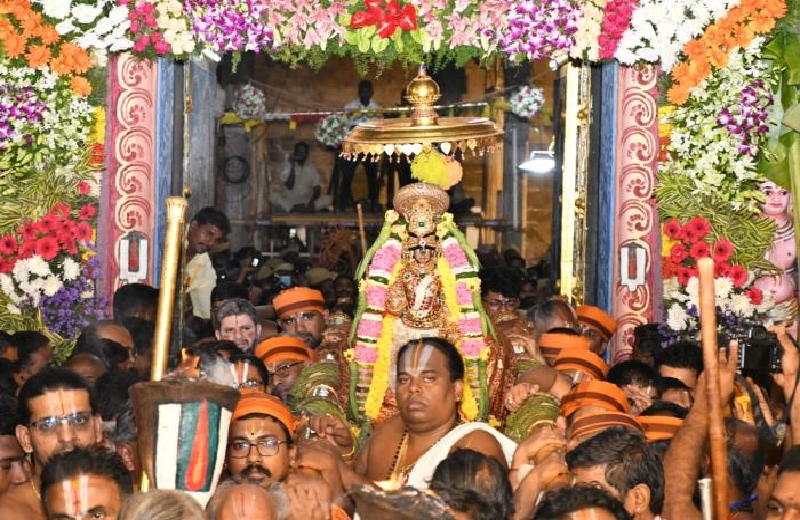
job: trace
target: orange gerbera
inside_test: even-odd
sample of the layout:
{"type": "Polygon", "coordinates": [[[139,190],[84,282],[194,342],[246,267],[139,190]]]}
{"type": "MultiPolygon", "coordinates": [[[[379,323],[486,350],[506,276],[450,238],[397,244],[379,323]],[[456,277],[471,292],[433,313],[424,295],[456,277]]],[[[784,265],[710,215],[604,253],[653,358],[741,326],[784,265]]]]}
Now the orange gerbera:
{"type": "Polygon", "coordinates": [[[64,58],[66,66],[73,72],[78,74],[82,74],[88,71],[91,67],[91,60],[87,52],[71,42],[66,42],[61,44],[59,51],[59,56],[64,58]]]}
{"type": "Polygon", "coordinates": [[[89,82],[85,77],[79,76],[75,76],[71,78],[70,85],[72,90],[75,95],[83,97],[88,96],[91,92],[91,86],[89,82]]]}
{"type": "Polygon", "coordinates": [[[716,68],[720,69],[726,67],[728,62],[728,50],[724,48],[718,47],[713,47],[709,49],[708,56],[709,63],[716,68]]]}
{"type": "Polygon", "coordinates": [[[25,53],[26,41],[20,34],[15,31],[12,31],[7,34],[2,43],[7,56],[10,58],[16,58],[21,56],[25,53]]]}
{"type": "Polygon", "coordinates": [[[705,54],[706,50],[706,46],[699,40],[695,39],[691,39],[687,44],[684,53],[689,59],[696,59],[705,54]]]}
{"type": "Polygon", "coordinates": [[[15,29],[11,23],[7,18],[0,18],[0,41],[5,40],[8,35],[12,32],[15,32],[15,29]]]}
{"type": "Polygon", "coordinates": [[[54,27],[50,25],[41,25],[38,35],[44,45],[51,45],[57,42],[60,38],[60,36],[54,27]]]}
{"type": "Polygon", "coordinates": [[[29,67],[34,68],[38,68],[47,64],[51,57],[50,49],[44,45],[31,45],[29,48],[25,56],[28,62],[29,67]]]}
{"type": "Polygon", "coordinates": [[[23,35],[27,38],[33,37],[37,35],[41,27],[42,18],[40,13],[35,12],[31,11],[26,17],[20,20],[20,25],[23,31],[23,35]]]}
{"type": "Polygon", "coordinates": [[[680,106],[686,103],[688,99],[689,95],[689,89],[681,84],[674,84],[669,90],[667,94],[667,99],[671,104],[680,106]]]}
{"type": "Polygon", "coordinates": [[[775,18],[768,15],[754,15],[751,19],[751,27],[753,31],[762,32],[769,32],[774,28],[775,24],[775,18]]]}
{"type": "Polygon", "coordinates": [[[58,56],[50,60],[49,66],[54,72],[60,76],[65,76],[69,75],[72,71],[70,64],[66,57],[62,56],[58,56]]]}

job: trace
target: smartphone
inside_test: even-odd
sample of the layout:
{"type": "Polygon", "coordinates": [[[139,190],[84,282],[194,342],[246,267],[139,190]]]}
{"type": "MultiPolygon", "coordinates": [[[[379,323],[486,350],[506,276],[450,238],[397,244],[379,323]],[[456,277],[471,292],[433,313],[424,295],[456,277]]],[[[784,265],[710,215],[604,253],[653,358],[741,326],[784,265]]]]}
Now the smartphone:
{"type": "Polygon", "coordinates": [[[289,235],[290,239],[295,239],[297,236],[297,229],[295,228],[291,228],[289,231],[289,235]]]}

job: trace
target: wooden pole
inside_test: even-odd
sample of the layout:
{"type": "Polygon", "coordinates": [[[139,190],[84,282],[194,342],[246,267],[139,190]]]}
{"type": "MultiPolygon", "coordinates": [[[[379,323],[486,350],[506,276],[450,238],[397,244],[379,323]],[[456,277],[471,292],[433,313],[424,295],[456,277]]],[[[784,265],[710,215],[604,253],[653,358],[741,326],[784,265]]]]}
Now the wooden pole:
{"type": "Polygon", "coordinates": [[[359,203],[357,206],[358,221],[359,227],[360,241],[362,254],[362,258],[366,257],[367,251],[367,244],[364,224],[363,217],[362,205],[359,203]]]}
{"type": "Polygon", "coordinates": [[[726,436],[722,413],[718,351],[718,343],[714,288],[713,260],[709,258],[698,259],[701,332],[704,365],[709,403],[709,429],[712,469],[712,482],[716,520],[724,520],[728,519],[728,508],[726,436]]]}

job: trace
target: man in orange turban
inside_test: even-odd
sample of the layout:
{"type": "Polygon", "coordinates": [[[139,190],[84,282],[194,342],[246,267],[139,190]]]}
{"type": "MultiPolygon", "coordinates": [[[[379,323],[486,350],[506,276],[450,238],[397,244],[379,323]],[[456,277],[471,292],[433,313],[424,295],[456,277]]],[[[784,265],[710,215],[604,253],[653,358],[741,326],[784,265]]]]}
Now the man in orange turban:
{"type": "Polygon", "coordinates": [[[608,342],[617,329],[616,320],[600,308],[592,306],[581,306],[576,309],[578,321],[582,329],[583,335],[589,339],[591,344],[591,350],[597,354],[601,355],[605,352],[608,342]]]}
{"type": "Polygon", "coordinates": [[[256,357],[262,360],[271,375],[272,393],[285,402],[289,392],[302,371],[304,367],[318,360],[316,352],[309,348],[301,337],[282,335],[267,339],[258,344],[255,350],[256,357]]]}
{"type": "Polygon", "coordinates": [[[629,414],[631,409],[624,392],[613,384],[601,381],[591,381],[578,384],[561,399],[561,414],[570,422],[577,420],[581,416],[591,413],[608,411],[629,414]]]}
{"type": "Polygon", "coordinates": [[[290,333],[302,336],[306,343],[313,348],[317,348],[321,341],[323,332],[326,326],[328,312],[325,307],[324,297],[320,291],[303,287],[294,287],[280,292],[273,300],[273,305],[277,318],[278,323],[283,333],[290,333]]]}
{"type": "Polygon", "coordinates": [[[596,354],[584,348],[570,348],[561,350],[553,365],[554,368],[568,377],[573,385],[586,381],[603,380],[607,374],[609,369],[608,365],[596,354]]]}
{"type": "Polygon", "coordinates": [[[547,362],[552,365],[562,349],[574,348],[590,350],[590,341],[583,336],[570,334],[563,332],[549,332],[541,335],[537,343],[540,352],[547,362]]]}

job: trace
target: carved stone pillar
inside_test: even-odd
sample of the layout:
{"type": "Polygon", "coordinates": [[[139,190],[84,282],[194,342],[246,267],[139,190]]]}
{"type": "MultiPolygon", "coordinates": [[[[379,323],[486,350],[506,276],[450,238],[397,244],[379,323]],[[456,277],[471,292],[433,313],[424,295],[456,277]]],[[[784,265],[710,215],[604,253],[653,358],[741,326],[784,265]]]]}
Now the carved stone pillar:
{"type": "Polygon", "coordinates": [[[638,325],[654,321],[661,294],[657,287],[661,283],[660,268],[660,241],[658,217],[653,191],[656,182],[657,160],[659,150],[657,106],[657,67],[648,66],[640,68],[618,67],[616,131],[616,159],[615,172],[616,186],[614,248],[614,282],[612,298],[613,316],[617,319],[618,329],[611,346],[611,363],[630,358],[633,341],[633,329],[638,325]]]}

